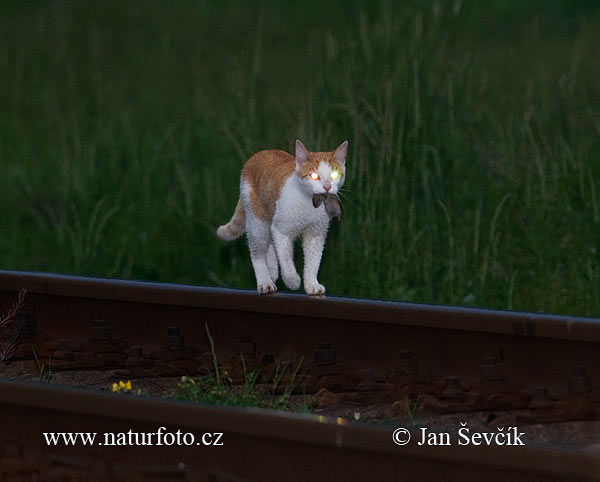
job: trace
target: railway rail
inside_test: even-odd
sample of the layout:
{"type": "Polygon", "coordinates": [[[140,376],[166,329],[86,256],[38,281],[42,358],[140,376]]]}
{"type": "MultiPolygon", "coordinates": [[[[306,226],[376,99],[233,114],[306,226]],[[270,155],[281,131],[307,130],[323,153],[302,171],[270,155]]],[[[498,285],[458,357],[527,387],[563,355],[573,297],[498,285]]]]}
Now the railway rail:
{"type": "Polygon", "coordinates": [[[146,481],[315,481],[397,481],[409,476],[413,480],[426,481],[453,480],[476,481],[597,481],[600,463],[597,454],[555,448],[547,449],[523,447],[421,447],[413,445],[400,447],[392,443],[392,430],[375,426],[347,423],[328,418],[274,413],[256,409],[237,410],[112,395],[70,388],[62,388],[5,381],[0,383],[0,417],[4,434],[11,434],[3,443],[0,453],[0,476],[9,481],[41,480],[146,481]],[[121,433],[155,433],[161,427],[171,434],[179,431],[195,434],[198,441],[203,434],[223,433],[221,446],[83,446],[48,447],[42,433],[72,432],[121,433]]]}
{"type": "MultiPolygon", "coordinates": [[[[14,325],[19,335],[10,360],[30,363],[35,357],[51,365],[53,371],[114,370],[122,379],[201,374],[211,370],[213,359],[207,334],[211,333],[217,358],[236,382],[243,377],[242,362],[260,372],[266,383],[276,367],[287,369],[300,363],[302,376],[296,388],[307,394],[325,389],[335,394],[339,403],[356,406],[413,400],[420,410],[439,415],[515,411],[519,424],[600,420],[600,319],[390,302],[283,294],[260,296],[248,291],[129,281],[95,279],[36,273],[0,271],[0,307],[11,306],[19,290],[27,290],[27,300],[14,325]]],[[[416,480],[438,480],[449,471],[465,480],[596,480],[600,479],[600,449],[594,444],[569,449],[562,447],[441,447],[397,446],[391,440],[392,427],[349,423],[340,419],[268,413],[258,410],[233,410],[4,381],[0,383],[0,444],[5,433],[4,467],[18,467],[17,460],[36,460],[38,465],[78,472],[95,465],[110,481],[136,473],[143,481],[162,476],[178,480],[372,480],[374,467],[382,473],[376,480],[397,480],[399,473],[415,474],[416,480]],[[64,447],[60,455],[42,444],[41,432],[117,432],[125,425],[128,430],[152,432],[161,426],[201,433],[220,431],[227,435],[228,445],[208,449],[148,447],[124,450],[104,450],[108,461],[103,466],[88,447],[64,447]],[[143,462],[152,459],[155,472],[141,474],[143,462]]]]}

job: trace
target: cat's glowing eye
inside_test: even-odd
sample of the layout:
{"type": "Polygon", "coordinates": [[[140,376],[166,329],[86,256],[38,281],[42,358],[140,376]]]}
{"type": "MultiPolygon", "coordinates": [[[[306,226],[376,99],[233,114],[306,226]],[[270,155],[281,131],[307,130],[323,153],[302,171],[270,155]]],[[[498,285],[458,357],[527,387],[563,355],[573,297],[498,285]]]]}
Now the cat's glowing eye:
{"type": "Polygon", "coordinates": [[[314,172],[310,174],[311,179],[316,180],[320,179],[319,178],[319,175],[315,172],[314,172]]]}
{"type": "Polygon", "coordinates": [[[333,171],[330,176],[332,180],[334,180],[339,176],[339,172],[337,171],[333,171]]]}

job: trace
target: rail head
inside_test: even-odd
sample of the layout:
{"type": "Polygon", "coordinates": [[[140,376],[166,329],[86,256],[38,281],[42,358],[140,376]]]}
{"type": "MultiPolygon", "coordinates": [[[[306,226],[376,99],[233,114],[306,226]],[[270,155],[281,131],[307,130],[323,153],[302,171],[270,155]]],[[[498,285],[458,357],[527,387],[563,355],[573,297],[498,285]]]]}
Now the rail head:
{"type": "Polygon", "coordinates": [[[27,272],[0,270],[0,290],[9,291],[26,289],[29,293],[56,296],[192,307],[221,310],[254,312],[324,319],[350,320],[358,322],[372,322],[443,329],[506,334],[504,335],[562,339],[570,341],[600,342],[600,319],[560,315],[555,315],[439,305],[332,297],[309,297],[305,295],[282,293],[260,296],[254,291],[151,282],[92,278],[35,272],[27,272]]]}

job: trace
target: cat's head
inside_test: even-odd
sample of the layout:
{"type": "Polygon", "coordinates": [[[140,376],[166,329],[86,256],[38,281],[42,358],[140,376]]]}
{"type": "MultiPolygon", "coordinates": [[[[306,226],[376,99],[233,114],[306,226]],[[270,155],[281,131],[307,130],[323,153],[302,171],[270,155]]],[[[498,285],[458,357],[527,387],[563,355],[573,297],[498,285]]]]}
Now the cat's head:
{"type": "Polygon", "coordinates": [[[296,172],[301,184],[308,194],[319,194],[328,192],[331,194],[337,194],[345,180],[345,167],[348,141],[344,141],[338,148],[331,152],[309,152],[305,147],[300,140],[296,140],[295,161],[296,159],[296,172]]]}

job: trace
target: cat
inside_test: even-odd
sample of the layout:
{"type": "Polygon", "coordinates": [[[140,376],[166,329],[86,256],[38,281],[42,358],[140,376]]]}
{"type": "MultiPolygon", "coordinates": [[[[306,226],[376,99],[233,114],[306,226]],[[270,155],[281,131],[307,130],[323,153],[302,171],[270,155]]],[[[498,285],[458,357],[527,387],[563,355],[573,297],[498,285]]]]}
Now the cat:
{"type": "Polygon", "coordinates": [[[259,152],[250,157],[242,168],[240,186],[240,197],[231,220],[217,229],[217,235],[224,240],[233,240],[246,232],[259,294],[275,293],[280,268],[284,284],[291,290],[298,290],[302,282],[293,262],[293,243],[297,237],[302,236],[304,257],[304,289],[308,295],[324,295],[325,287],[317,281],[317,276],[330,220],[330,216],[325,208],[325,203],[313,203],[313,196],[320,194],[337,195],[345,180],[345,169],[348,141],[344,141],[338,148],[331,152],[309,152],[300,140],[296,140],[295,156],[281,150],[267,150],[259,152]]]}

